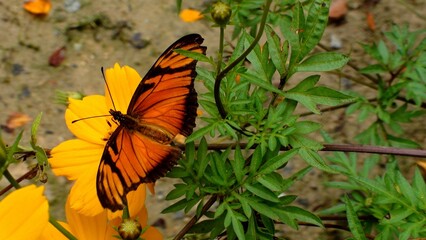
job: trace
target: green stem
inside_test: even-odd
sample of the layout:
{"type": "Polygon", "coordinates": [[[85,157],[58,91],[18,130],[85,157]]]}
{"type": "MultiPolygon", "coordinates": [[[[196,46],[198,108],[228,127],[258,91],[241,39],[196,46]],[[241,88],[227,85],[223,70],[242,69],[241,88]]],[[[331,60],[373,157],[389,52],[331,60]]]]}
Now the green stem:
{"type": "Polygon", "coordinates": [[[66,237],[71,240],[77,240],[77,238],[73,235],[60,224],[52,217],[49,217],[49,222],[60,232],[66,237]]]}
{"type": "Polygon", "coordinates": [[[260,39],[263,33],[266,22],[267,17],[272,0],[267,0],[265,6],[261,21],[260,23],[258,32],[254,40],[248,48],[235,60],[226,67],[219,73],[217,75],[215,81],[214,91],[215,101],[219,112],[223,120],[227,117],[227,113],[224,107],[220,98],[220,85],[222,80],[226,75],[229,71],[246,58],[246,57],[254,48],[260,39]]]}
{"type": "Polygon", "coordinates": [[[11,184],[15,189],[17,189],[21,188],[20,184],[16,181],[7,169],[4,171],[4,175],[6,178],[11,184]]]}

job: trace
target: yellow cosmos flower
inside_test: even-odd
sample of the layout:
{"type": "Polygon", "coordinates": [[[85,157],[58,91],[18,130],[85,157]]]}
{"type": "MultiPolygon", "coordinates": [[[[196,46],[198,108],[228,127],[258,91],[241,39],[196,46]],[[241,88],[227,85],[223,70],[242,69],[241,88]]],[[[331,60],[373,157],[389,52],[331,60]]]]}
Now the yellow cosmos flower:
{"type": "Polygon", "coordinates": [[[49,214],[48,213],[48,204],[47,200],[43,194],[44,188],[43,186],[37,187],[34,185],[30,185],[19,189],[11,193],[0,202],[0,224],[1,228],[0,233],[0,239],[33,239],[40,235],[46,227],[48,223],[49,214]]]}
{"type": "MultiPolygon", "coordinates": [[[[114,109],[111,99],[112,97],[116,110],[126,113],[131,98],[141,79],[140,75],[134,69],[127,66],[121,67],[116,63],[113,68],[105,70],[105,77],[112,96],[105,88],[105,96],[97,95],[88,96],[80,100],[70,99],[68,108],[65,113],[65,119],[69,130],[78,138],[64,142],[52,149],[49,161],[53,171],[56,175],[65,176],[70,180],[75,180],[70,195],[70,207],[76,210],[81,214],[92,216],[98,215],[104,211],[98,199],[96,191],[96,177],[98,168],[105,145],[110,136],[117,126],[112,119],[109,113],[109,109],[114,109]],[[73,123],[74,120],[90,117],[103,115],[107,117],[100,117],[83,120],[73,123]]],[[[141,184],[137,190],[130,192],[127,196],[131,218],[136,213],[140,212],[144,205],[145,200],[146,184],[141,184]]],[[[109,214],[109,219],[117,218],[122,216],[122,210],[109,214]]]]}
{"type": "Polygon", "coordinates": [[[199,20],[203,18],[203,16],[201,12],[197,10],[189,9],[184,9],[180,12],[179,17],[180,17],[182,21],[187,22],[194,22],[199,20]]]}
{"type": "MultiPolygon", "coordinates": [[[[65,208],[66,213],[67,223],[62,223],[60,224],[78,239],[81,240],[98,240],[118,239],[113,235],[118,235],[117,231],[114,228],[118,226],[121,222],[122,218],[117,218],[111,221],[108,221],[108,217],[109,213],[105,209],[98,214],[93,216],[88,216],[80,213],[71,207],[70,200],[73,194],[70,194],[67,200],[65,208]]],[[[40,240],[44,239],[47,240],[53,239],[58,240],[67,239],[64,235],[57,230],[54,226],[50,224],[45,229],[40,240]]],[[[163,239],[162,235],[158,230],[153,227],[149,227],[146,232],[144,232],[140,238],[150,240],[159,240],[163,239]]],[[[147,211],[144,205],[139,212],[135,214],[139,222],[143,228],[147,226],[147,211]]]]}

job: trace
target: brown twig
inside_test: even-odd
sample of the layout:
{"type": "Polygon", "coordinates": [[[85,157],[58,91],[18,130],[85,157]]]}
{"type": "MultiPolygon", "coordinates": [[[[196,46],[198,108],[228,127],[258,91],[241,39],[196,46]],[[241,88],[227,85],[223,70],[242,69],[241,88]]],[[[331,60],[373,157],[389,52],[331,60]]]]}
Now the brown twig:
{"type": "MultiPolygon", "coordinates": [[[[322,149],[319,151],[336,152],[356,152],[363,153],[380,154],[384,154],[404,156],[422,158],[426,158],[426,150],[418,149],[403,148],[387,147],[377,146],[363,145],[341,144],[324,144],[322,149]]],[[[209,144],[208,149],[211,150],[222,150],[230,147],[233,149],[236,147],[237,143],[223,143],[221,144],[209,144]]],[[[247,143],[239,143],[240,148],[247,148],[247,143]]],[[[186,147],[183,145],[178,145],[182,150],[186,147]]],[[[281,150],[284,151],[291,149],[283,147],[281,150]]],[[[254,145],[249,148],[254,149],[258,146],[254,145]]],[[[194,148],[198,149],[198,144],[196,144],[194,148]]],[[[421,159],[419,161],[426,161],[421,159]]]]}
{"type": "MultiPolygon", "coordinates": [[[[38,166],[36,166],[23,175],[16,180],[19,183],[24,180],[27,179],[31,179],[36,175],[38,170],[38,166]]],[[[12,188],[13,188],[12,183],[5,187],[5,188],[0,191],[0,196],[1,196],[11,189],[12,188]]]]}
{"type": "MultiPolygon", "coordinates": [[[[179,240],[183,238],[184,236],[192,227],[198,221],[199,217],[198,218],[195,214],[191,219],[181,230],[173,239],[175,240],[179,240]]],[[[206,202],[201,211],[200,217],[209,210],[212,205],[216,202],[218,196],[214,195],[206,202]]]]}

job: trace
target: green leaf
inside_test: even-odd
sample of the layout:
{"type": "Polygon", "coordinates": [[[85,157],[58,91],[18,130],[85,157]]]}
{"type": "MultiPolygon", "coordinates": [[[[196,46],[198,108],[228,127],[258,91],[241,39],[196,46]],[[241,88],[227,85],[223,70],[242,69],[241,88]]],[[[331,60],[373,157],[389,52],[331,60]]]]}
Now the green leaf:
{"type": "Polygon", "coordinates": [[[270,206],[261,202],[258,201],[253,198],[245,198],[245,199],[252,208],[259,213],[262,214],[271,219],[276,220],[278,219],[278,215],[273,211],[272,210],[270,206]]]}
{"type": "Polygon", "coordinates": [[[184,195],[185,195],[186,192],[188,188],[188,185],[184,184],[174,184],[175,189],[171,190],[167,195],[165,199],[168,200],[173,200],[178,198],[184,195]]]}
{"type": "Polygon", "coordinates": [[[249,191],[255,195],[271,202],[279,202],[279,200],[275,193],[270,190],[267,188],[259,184],[254,184],[252,185],[246,182],[243,186],[249,191]]]}
{"type": "Polygon", "coordinates": [[[329,14],[330,0],[315,0],[311,5],[310,10],[309,8],[305,29],[300,33],[302,34],[300,58],[302,58],[308,54],[319,42],[327,25],[328,19],[329,14]]]}
{"type": "Polygon", "coordinates": [[[263,158],[262,150],[260,145],[258,145],[254,151],[251,160],[249,170],[251,174],[255,174],[259,168],[262,162],[263,158]]]}
{"type": "Polygon", "coordinates": [[[192,51],[185,50],[181,49],[174,49],[174,51],[181,55],[185,56],[186,57],[191,58],[195,60],[208,63],[212,63],[209,58],[205,55],[204,54],[192,51]]]}
{"type": "Polygon", "coordinates": [[[301,221],[310,223],[320,227],[324,227],[320,218],[314,214],[301,208],[294,206],[284,206],[282,209],[282,211],[289,213],[292,217],[301,221]]]}
{"type": "Polygon", "coordinates": [[[205,175],[205,170],[208,164],[209,160],[208,156],[207,158],[207,154],[208,148],[206,139],[203,137],[202,137],[197,150],[197,164],[198,162],[197,177],[200,178],[201,178],[204,173],[205,175]]]}
{"type": "Polygon", "coordinates": [[[397,171],[396,176],[396,185],[397,183],[401,192],[410,202],[413,206],[416,205],[417,200],[414,192],[413,189],[409,183],[403,176],[401,173],[402,172],[397,171]]]}
{"type": "Polygon", "coordinates": [[[283,76],[286,71],[286,66],[287,54],[288,46],[286,47],[285,45],[288,44],[287,40],[285,43],[283,47],[281,44],[280,39],[279,37],[269,25],[266,25],[266,34],[269,44],[269,51],[270,57],[273,63],[281,76],[283,76]]]}
{"type": "Polygon", "coordinates": [[[257,179],[258,182],[264,186],[272,191],[278,192],[282,192],[283,190],[283,186],[284,180],[281,175],[275,172],[270,172],[272,173],[263,176],[257,179]]]}
{"type": "Polygon", "coordinates": [[[380,74],[388,72],[386,71],[388,70],[381,65],[379,64],[371,64],[373,65],[368,65],[368,66],[359,70],[360,73],[369,74],[380,74]]]}
{"type": "Polygon", "coordinates": [[[245,174],[243,170],[244,169],[245,161],[245,160],[242,154],[241,149],[239,145],[237,145],[234,152],[234,160],[232,161],[230,161],[233,168],[234,173],[237,180],[240,184],[242,182],[244,175],[245,174]]]}
{"type": "Polygon", "coordinates": [[[359,220],[357,215],[351,202],[347,196],[346,194],[344,198],[345,199],[346,207],[346,215],[348,220],[348,224],[352,234],[353,234],[355,239],[360,240],[366,240],[365,234],[362,227],[360,220],[359,220]]]}
{"type": "Polygon", "coordinates": [[[251,83],[256,85],[264,89],[278,94],[282,96],[284,96],[284,93],[273,85],[271,82],[262,80],[262,79],[257,76],[254,75],[249,73],[242,73],[241,72],[240,77],[243,78],[251,83]]]}
{"type": "Polygon", "coordinates": [[[341,68],[349,61],[348,57],[342,54],[334,52],[323,52],[321,53],[317,53],[312,55],[308,57],[296,67],[296,72],[314,72],[329,71],[341,68]]]}
{"type": "Polygon", "coordinates": [[[413,182],[413,189],[418,200],[417,205],[420,206],[426,206],[426,184],[418,168],[416,168],[414,173],[413,182]]]}
{"type": "Polygon", "coordinates": [[[169,213],[176,212],[183,209],[188,205],[188,201],[185,199],[183,199],[171,205],[163,210],[162,211],[161,213],[169,213]]]}
{"type": "Polygon", "coordinates": [[[337,172],[325,163],[325,162],[318,153],[310,149],[304,148],[300,148],[299,151],[300,156],[302,157],[304,161],[305,161],[310,165],[324,171],[331,173],[337,173],[337,172]]]}
{"type": "Polygon", "coordinates": [[[268,174],[276,170],[289,161],[298,151],[297,149],[291,149],[270,159],[259,169],[258,173],[261,174],[268,174]]]}
{"type": "Polygon", "coordinates": [[[204,136],[211,132],[216,126],[216,124],[208,124],[208,125],[197,130],[190,135],[186,140],[187,142],[191,142],[204,136]]]}
{"type": "Polygon", "coordinates": [[[36,137],[39,125],[40,125],[42,116],[42,113],[39,113],[33,122],[31,129],[31,142],[30,142],[32,147],[34,148],[37,144],[37,139],[36,137]]]}
{"type": "Polygon", "coordinates": [[[240,222],[237,218],[233,217],[232,218],[232,226],[234,231],[238,238],[239,239],[243,240],[244,239],[245,239],[244,231],[241,221],[240,222]]]}

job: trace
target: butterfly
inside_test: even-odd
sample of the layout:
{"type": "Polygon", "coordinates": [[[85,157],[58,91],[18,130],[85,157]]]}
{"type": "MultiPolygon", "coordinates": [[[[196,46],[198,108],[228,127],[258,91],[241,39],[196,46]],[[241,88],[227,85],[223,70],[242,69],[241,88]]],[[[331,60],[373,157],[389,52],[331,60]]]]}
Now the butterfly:
{"type": "Polygon", "coordinates": [[[118,125],[107,141],[102,155],[97,174],[97,194],[102,206],[112,211],[121,210],[127,204],[126,197],[127,193],[136,189],[142,183],[154,182],[159,178],[164,176],[177,162],[181,155],[181,150],[172,144],[173,139],[179,134],[189,136],[192,132],[195,125],[196,112],[198,107],[197,96],[194,86],[196,60],[182,55],[173,50],[180,49],[196,53],[206,54],[206,47],[201,45],[204,39],[199,34],[191,34],[181,38],[174,43],[161,55],[138,85],[131,99],[126,114],[111,108],[109,112],[118,125]]]}

